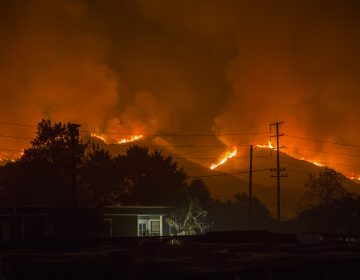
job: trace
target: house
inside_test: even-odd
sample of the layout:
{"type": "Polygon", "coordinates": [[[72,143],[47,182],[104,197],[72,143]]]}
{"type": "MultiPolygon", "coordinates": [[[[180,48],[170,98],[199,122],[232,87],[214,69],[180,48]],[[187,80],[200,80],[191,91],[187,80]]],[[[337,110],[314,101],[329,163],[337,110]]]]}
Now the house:
{"type": "Polygon", "coordinates": [[[35,206],[27,207],[24,206],[20,207],[0,207],[1,241],[20,240],[47,239],[62,238],[71,227],[76,227],[81,228],[81,237],[100,237],[145,236],[164,236],[171,235],[171,230],[165,220],[167,215],[171,213],[173,208],[169,207],[155,206],[119,206],[96,208],[98,207],[81,207],[77,208],[75,213],[72,209],[61,207],[43,207],[35,206]],[[101,224],[101,229],[99,232],[95,225],[101,224]]]}

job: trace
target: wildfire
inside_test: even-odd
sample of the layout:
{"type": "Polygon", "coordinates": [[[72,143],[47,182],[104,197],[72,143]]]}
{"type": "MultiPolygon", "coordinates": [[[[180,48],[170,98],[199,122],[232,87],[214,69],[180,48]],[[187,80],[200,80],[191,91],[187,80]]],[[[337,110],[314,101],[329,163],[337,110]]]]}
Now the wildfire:
{"type": "Polygon", "coordinates": [[[93,137],[101,140],[107,144],[109,144],[106,138],[100,135],[93,133],[91,133],[91,137],[93,137]]]}
{"type": "Polygon", "coordinates": [[[14,162],[20,158],[24,154],[23,150],[22,152],[9,152],[5,151],[7,152],[1,152],[0,155],[0,162],[14,162]]]}
{"type": "Polygon", "coordinates": [[[143,138],[143,135],[132,135],[131,137],[122,139],[117,142],[117,144],[122,144],[132,142],[139,140],[143,138]]]}
{"type": "Polygon", "coordinates": [[[325,166],[325,164],[323,163],[317,162],[319,161],[314,161],[308,160],[303,157],[301,157],[301,160],[304,161],[311,163],[314,165],[321,167],[325,166]]]}
{"type": "Polygon", "coordinates": [[[360,177],[350,177],[351,180],[355,181],[360,183],[360,177]]]}
{"type": "MultiPolygon", "coordinates": [[[[267,145],[256,145],[256,147],[260,148],[276,150],[276,149],[272,144],[270,140],[267,145]]],[[[303,161],[309,162],[317,166],[322,167],[326,165],[317,161],[313,161],[306,159],[303,157],[299,158],[303,161]]]]}
{"type": "Polygon", "coordinates": [[[217,163],[213,163],[210,167],[211,170],[213,170],[219,166],[223,164],[229,159],[235,157],[237,153],[237,148],[235,147],[233,147],[232,151],[228,151],[221,157],[217,163]]]}
{"type": "Polygon", "coordinates": [[[92,132],[91,137],[93,137],[102,140],[104,143],[109,144],[123,144],[133,142],[141,139],[145,136],[141,135],[131,135],[131,136],[127,138],[123,138],[119,140],[115,140],[107,139],[108,138],[104,136],[99,134],[93,133],[92,132]]]}
{"type": "Polygon", "coordinates": [[[275,150],[276,149],[272,144],[270,140],[267,145],[256,145],[256,147],[261,148],[265,148],[275,150]]]}

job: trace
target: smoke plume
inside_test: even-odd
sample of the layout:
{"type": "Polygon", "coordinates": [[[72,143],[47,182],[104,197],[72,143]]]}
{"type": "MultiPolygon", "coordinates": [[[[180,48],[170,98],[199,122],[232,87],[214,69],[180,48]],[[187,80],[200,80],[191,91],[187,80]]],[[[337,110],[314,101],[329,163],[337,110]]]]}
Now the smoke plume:
{"type": "MultiPolygon", "coordinates": [[[[268,131],[270,122],[284,121],[283,131],[286,135],[323,140],[329,142],[360,143],[360,131],[356,128],[359,121],[359,38],[357,1],[258,1],[254,2],[230,0],[192,1],[148,0],[144,1],[56,0],[52,1],[32,0],[0,3],[0,34],[2,43],[0,49],[0,121],[35,124],[42,118],[80,123],[84,130],[98,131],[105,130],[124,133],[171,134],[223,134],[241,132],[268,131]]],[[[286,136],[282,140],[290,154],[326,163],[346,173],[360,173],[360,167],[354,167],[356,160],[343,154],[355,155],[357,151],[348,147],[317,142],[311,142],[286,136]],[[338,155],[315,152],[313,151],[329,151],[338,155]]],[[[192,138],[167,137],[166,143],[201,145],[212,145],[220,141],[228,145],[267,143],[267,135],[249,136],[196,137],[192,138]]],[[[1,134],[33,137],[34,129],[1,125],[1,134]]],[[[18,149],[29,144],[20,139],[0,138],[0,148],[18,149]]]]}

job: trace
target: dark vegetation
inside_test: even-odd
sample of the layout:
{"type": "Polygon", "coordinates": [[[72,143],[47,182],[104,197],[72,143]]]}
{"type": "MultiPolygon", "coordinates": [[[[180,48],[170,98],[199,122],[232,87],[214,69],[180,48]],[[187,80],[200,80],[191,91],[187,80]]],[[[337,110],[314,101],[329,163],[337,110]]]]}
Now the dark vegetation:
{"type": "Polygon", "coordinates": [[[332,169],[325,168],[318,174],[309,174],[309,178],[306,185],[307,190],[302,198],[301,205],[301,211],[296,219],[287,223],[290,229],[294,231],[307,231],[318,232],[341,233],[359,233],[360,227],[360,196],[355,193],[348,192],[342,185],[344,177],[332,169]]]}
{"type": "Polygon", "coordinates": [[[130,146],[124,154],[113,156],[99,146],[89,142],[83,143],[79,136],[79,130],[71,124],[54,123],[44,120],[38,126],[37,134],[30,148],[25,150],[23,155],[18,161],[8,163],[0,168],[0,201],[3,206],[90,206],[101,207],[109,205],[143,205],[174,206],[176,210],[172,218],[173,226],[177,227],[182,234],[191,234],[204,232],[208,230],[243,230],[251,228],[302,232],[306,231],[327,232],[358,232],[360,219],[360,197],[345,190],[341,184],[341,176],[333,170],[326,168],[319,174],[310,174],[307,185],[307,191],[303,198],[299,198],[300,211],[297,219],[279,224],[274,221],[265,206],[255,196],[252,203],[253,207],[252,224],[249,226],[248,211],[248,198],[246,193],[238,193],[232,201],[219,201],[212,198],[204,182],[200,179],[189,179],[185,172],[171,156],[164,155],[159,151],[150,151],[147,147],[130,146]],[[184,217],[197,217],[197,225],[184,225],[184,217]],[[72,191],[75,182],[76,194],[72,191]]]}

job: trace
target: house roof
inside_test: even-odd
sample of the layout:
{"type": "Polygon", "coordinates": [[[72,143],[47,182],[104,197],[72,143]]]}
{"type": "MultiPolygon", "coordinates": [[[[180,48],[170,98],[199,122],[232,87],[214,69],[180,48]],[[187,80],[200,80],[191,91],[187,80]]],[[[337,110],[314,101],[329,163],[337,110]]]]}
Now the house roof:
{"type": "MultiPolygon", "coordinates": [[[[78,209],[81,211],[91,210],[95,210],[99,209],[102,214],[107,215],[136,215],[159,214],[168,214],[173,211],[174,207],[164,206],[108,206],[100,208],[91,206],[87,207],[79,207],[78,209]]],[[[17,215],[50,215],[65,211],[72,210],[68,207],[48,206],[21,206],[19,207],[0,207],[0,216],[17,215]]]]}

